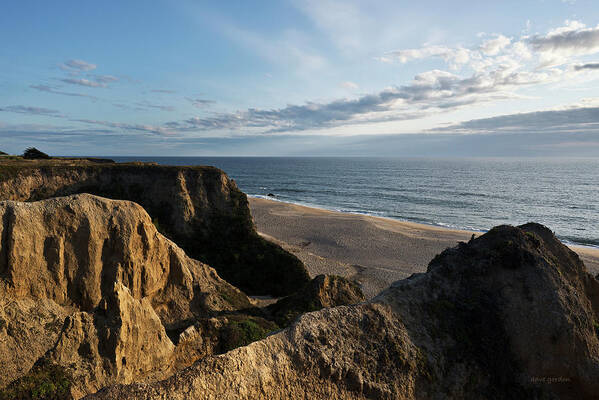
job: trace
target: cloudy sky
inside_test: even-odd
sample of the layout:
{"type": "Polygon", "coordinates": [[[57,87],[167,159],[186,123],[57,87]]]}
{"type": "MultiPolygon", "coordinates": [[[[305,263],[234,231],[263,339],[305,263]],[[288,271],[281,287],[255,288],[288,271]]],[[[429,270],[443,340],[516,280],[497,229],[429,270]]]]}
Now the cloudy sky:
{"type": "Polygon", "coordinates": [[[294,0],[209,2],[205,1],[19,1],[3,3],[0,19],[0,150],[18,154],[29,145],[59,155],[248,155],[581,156],[599,157],[599,14],[595,0],[413,1],[294,0]]]}

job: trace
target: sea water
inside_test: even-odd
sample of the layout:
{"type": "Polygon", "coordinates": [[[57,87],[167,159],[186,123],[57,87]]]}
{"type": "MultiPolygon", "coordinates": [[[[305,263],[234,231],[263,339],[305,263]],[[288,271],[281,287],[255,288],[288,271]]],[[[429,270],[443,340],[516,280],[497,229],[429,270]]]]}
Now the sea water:
{"type": "Polygon", "coordinates": [[[460,159],[326,157],[112,157],[117,161],[153,161],[160,164],[183,165],[212,165],[222,169],[236,181],[241,190],[251,196],[272,198],[281,201],[352,213],[366,214],[451,228],[484,231],[501,224],[517,225],[533,221],[546,225],[554,231],[559,238],[568,243],[599,247],[599,159],[524,159],[506,158],[496,159],[482,158],[460,159]]]}

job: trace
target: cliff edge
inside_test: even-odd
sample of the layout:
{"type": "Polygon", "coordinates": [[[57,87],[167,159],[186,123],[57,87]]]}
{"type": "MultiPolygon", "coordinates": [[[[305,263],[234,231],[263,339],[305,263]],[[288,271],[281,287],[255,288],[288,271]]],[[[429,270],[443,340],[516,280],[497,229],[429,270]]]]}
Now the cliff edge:
{"type": "Polygon", "coordinates": [[[179,245],[191,257],[207,263],[216,269],[222,278],[250,294],[289,295],[309,281],[309,277],[301,261],[278,246],[263,239],[256,232],[250,213],[246,196],[224,172],[214,167],[184,167],[162,166],[152,163],[131,163],[125,164],[83,159],[79,160],[69,159],[37,160],[0,160],[0,200],[33,201],[81,193],[87,193],[118,200],[129,200],[138,203],[148,212],[159,231],[179,245]]]}

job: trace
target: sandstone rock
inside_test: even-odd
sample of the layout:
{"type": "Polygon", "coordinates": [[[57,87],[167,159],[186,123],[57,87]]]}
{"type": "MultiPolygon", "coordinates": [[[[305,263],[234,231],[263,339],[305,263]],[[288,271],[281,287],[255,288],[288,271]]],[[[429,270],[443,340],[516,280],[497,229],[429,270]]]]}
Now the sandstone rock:
{"type": "Polygon", "coordinates": [[[355,304],[365,300],[363,293],[357,284],[342,277],[330,275],[319,275],[293,295],[286,297],[267,307],[268,312],[270,312],[276,322],[281,326],[287,326],[300,315],[306,312],[315,311],[324,308],[355,304]]]}
{"type": "Polygon", "coordinates": [[[131,200],[141,205],[147,211],[162,233],[174,241],[192,257],[207,263],[216,269],[221,277],[250,294],[268,294],[279,296],[290,294],[309,281],[309,277],[303,265],[296,257],[274,244],[266,241],[256,233],[250,213],[246,197],[223,171],[212,167],[181,167],[159,166],[154,163],[98,163],[85,160],[69,160],[23,161],[0,160],[0,200],[32,201],[80,193],[88,193],[114,199],[131,200]]]}
{"type": "Polygon", "coordinates": [[[490,399],[516,398],[547,399],[594,399],[599,391],[599,310],[598,306],[599,284],[585,269],[578,256],[560,243],[547,228],[533,223],[518,227],[501,226],[476,239],[447,250],[432,261],[426,274],[417,274],[395,284],[370,302],[327,309],[303,315],[289,328],[259,341],[217,357],[208,357],[167,379],[156,383],[108,387],[88,398],[93,399],[185,399],[190,398],[213,399],[324,399],[337,398],[360,399],[490,399]]]}
{"type": "Polygon", "coordinates": [[[103,303],[95,313],[79,312],[67,317],[62,331],[55,345],[44,357],[46,362],[65,366],[73,377],[72,390],[74,397],[78,398],[87,393],[92,393],[109,383],[130,383],[147,379],[165,378],[171,370],[174,346],[166,334],[165,330],[147,298],[139,300],[133,298],[127,288],[120,283],[116,283],[112,294],[103,300],[103,303]]]}
{"type": "Polygon", "coordinates": [[[0,372],[0,389],[10,382],[28,372],[36,361],[42,356],[55,344],[61,331],[64,320],[69,312],[51,300],[45,299],[34,300],[29,298],[9,298],[0,293],[0,372]]]}
{"type": "MultiPolygon", "coordinates": [[[[252,306],[246,295],[220,278],[212,268],[186,256],[182,250],[159,233],[142,207],[132,202],[106,199],[86,194],[29,203],[0,202],[0,341],[0,389],[19,377],[28,382],[40,378],[47,380],[46,370],[65,370],[72,377],[71,390],[76,398],[111,383],[123,383],[164,378],[176,368],[174,346],[167,334],[175,334],[198,319],[206,319],[223,312],[229,312],[252,306]],[[34,362],[40,365],[30,371],[34,362]]],[[[187,364],[195,361],[190,354],[187,358],[187,364]]]]}
{"type": "Polygon", "coordinates": [[[100,305],[101,300],[112,293],[115,282],[120,282],[129,289],[134,299],[148,298],[167,329],[180,327],[188,320],[196,316],[205,317],[216,311],[247,307],[250,303],[244,294],[221,279],[212,268],[188,257],[175,244],[158,233],[144,209],[132,202],[111,200],[83,194],[31,203],[0,202],[0,275],[6,296],[50,299],[61,305],[75,307],[83,311],[91,312],[100,305]]]}

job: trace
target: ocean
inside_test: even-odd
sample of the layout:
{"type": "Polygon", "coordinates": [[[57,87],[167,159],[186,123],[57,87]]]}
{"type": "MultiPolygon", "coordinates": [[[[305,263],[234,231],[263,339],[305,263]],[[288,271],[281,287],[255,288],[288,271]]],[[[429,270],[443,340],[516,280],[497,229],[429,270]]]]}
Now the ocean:
{"type": "Polygon", "coordinates": [[[270,198],[267,194],[273,194],[275,200],[344,212],[372,215],[438,226],[476,231],[486,231],[495,225],[506,224],[517,225],[532,221],[547,225],[565,243],[599,247],[599,159],[542,159],[482,158],[460,159],[326,157],[112,157],[117,161],[153,161],[160,164],[181,165],[212,165],[222,169],[236,181],[241,190],[251,196],[270,198]]]}

